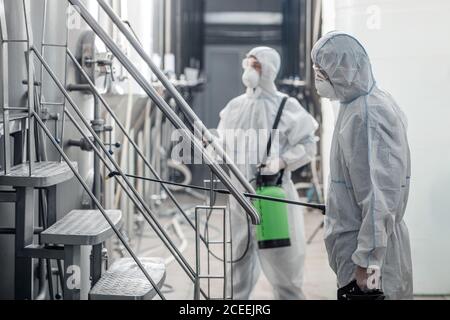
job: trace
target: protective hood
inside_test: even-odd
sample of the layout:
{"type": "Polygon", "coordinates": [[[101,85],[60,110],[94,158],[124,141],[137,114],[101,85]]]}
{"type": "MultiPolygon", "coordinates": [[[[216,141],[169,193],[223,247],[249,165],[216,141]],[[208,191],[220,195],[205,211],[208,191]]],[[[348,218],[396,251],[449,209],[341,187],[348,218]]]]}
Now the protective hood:
{"type": "Polygon", "coordinates": [[[247,55],[247,57],[252,56],[256,57],[260,63],[262,67],[261,77],[260,81],[259,86],[263,91],[274,95],[277,91],[275,84],[275,80],[279,72],[281,63],[281,59],[279,53],[275,50],[269,47],[256,47],[250,51],[247,55]]]}
{"type": "Polygon", "coordinates": [[[314,45],[311,56],[314,63],[326,72],[336,92],[338,100],[345,103],[350,102],[360,96],[366,95],[371,92],[375,84],[370,60],[363,46],[352,36],[342,32],[330,32],[324,36],[314,45]]]}

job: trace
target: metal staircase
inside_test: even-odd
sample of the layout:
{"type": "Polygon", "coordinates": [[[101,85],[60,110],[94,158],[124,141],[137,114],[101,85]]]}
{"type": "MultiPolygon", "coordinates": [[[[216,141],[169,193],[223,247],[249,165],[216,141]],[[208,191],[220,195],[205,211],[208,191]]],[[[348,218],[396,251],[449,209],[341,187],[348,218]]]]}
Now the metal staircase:
{"type": "MultiPolygon", "coordinates": [[[[15,165],[10,165],[11,153],[8,137],[11,120],[17,120],[17,114],[14,118],[9,115],[7,70],[2,72],[2,105],[4,165],[0,177],[0,185],[14,187],[16,207],[16,299],[33,299],[33,258],[64,260],[64,299],[80,299],[80,287],[77,281],[77,270],[80,264],[80,246],[92,245],[94,249],[92,279],[93,286],[89,295],[91,299],[150,299],[156,296],[165,299],[161,289],[166,273],[164,265],[159,258],[143,258],[136,256],[121,229],[122,212],[115,210],[108,210],[102,205],[99,195],[94,193],[77,171],[77,166],[63,150],[63,134],[59,137],[48,128],[41,110],[42,101],[39,97],[39,83],[35,81],[34,62],[38,62],[43,72],[47,73],[64,97],[65,103],[61,107],[62,116],[70,121],[89,145],[95,156],[108,172],[118,172],[114,179],[189,278],[196,286],[196,299],[208,298],[208,294],[198,285],[200,278],[198,256],[196,266],[192,267],[160,223],[156,214],[120,166],[100,136],[83,114],[68,91],[65,81],[58,78],[42,55],[33,44],[30,16],[30,0],[23,0],[27,39],[14,41],[26,42],[28,101],[27,108],[20,108],[20,121],[27,138],[25,143],[27,160],[15,165]],[[62,220],[56,221],[56,190],[60,184],[75,177],[92,201],[96,210],[78,210],[70,212],[62,220]],[[101,275],[101,260],[99,256],[103,242],[113,235],[117,236],[131,258],[118,259],[105,273],[101,275]],[[36,189],[46,189],[48,214],[44,230],[40,234],[40,245],[34,245],[33,235],[36,231],[34,220],[34,193],[36,189]],[[38,159],[35,142],[41,143],[36,134],[46,138],[58,152],[62,161],[54,162],[38,159]]],[[[99,5],[132,46],[139,54],[180,107],[188,123],[187,125],[157,92],[150,83],[88,11],[80,0],[67,0],[75,9],[165,116],[203,156],[214,177],[221,181],[226,188],[244,209],[252,223],[259,224],[259,216],[245,195],[235,186],[223,168],[205,150],[212,144],[218,156],[224,159],[225,165],[241,183],[247,193],[254,193],[252,186],[239,171],[168,79],[154,64],[126,26],[104,0],[98,0],[99,5]]],[[[73,54],[66,46],[66,56],[85,80],[92,93],[126,138],[155,179],[161,180],[157,172],[134,141],[73,54]]],[[[196,246],[209,244],[198,232],[197,220],[194,224],[165,184],[160,185],[197,236],[196,246]]],[[[6,47],[10,41],[7,37],[5,20],[4,3],[0,0],[1,62],[4,67],[8,65],[6,47]]],[[[23,153],[20,158],[25,159],[23,153]]]]}

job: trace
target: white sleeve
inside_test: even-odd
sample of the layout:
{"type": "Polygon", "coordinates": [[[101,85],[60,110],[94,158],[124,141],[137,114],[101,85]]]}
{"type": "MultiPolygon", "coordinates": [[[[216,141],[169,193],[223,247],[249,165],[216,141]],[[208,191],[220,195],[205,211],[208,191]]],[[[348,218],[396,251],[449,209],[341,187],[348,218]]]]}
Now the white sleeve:
{"type": "Polygon", "coordinates": [[[281,154],[281,158],[286,164],[286,169],[289,171],[293,171],[311,162],[314,158],[317,152],[317,146],[315,132],[318,128],[318,123],[300,104],[296,99],[290,98],[287,103],[280,122],[279,130],[285,132],[288,140],[289,148],[281,154]]]}

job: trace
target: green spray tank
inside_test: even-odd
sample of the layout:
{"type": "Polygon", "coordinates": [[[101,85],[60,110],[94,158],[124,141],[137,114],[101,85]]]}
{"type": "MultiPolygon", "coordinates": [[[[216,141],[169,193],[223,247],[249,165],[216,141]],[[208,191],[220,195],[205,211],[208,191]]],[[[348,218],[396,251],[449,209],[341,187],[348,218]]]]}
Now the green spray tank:
{"type": "MultiPolygon", "coordinates": [[[[261,223],[257,226],[256,230],[258,245],[259,249],[266,249],[283,247],[287,247],[291,245],[289,229],[288,212],[288,207],[286,203],[282,202],[278,202],[262,199],[255,199],[253,203],[261,219],[261,223]]],[[[256,194],[264,197],[268,197],[280,199],[286,199],[286,194],[281,185],[283,172],[281,172],[275,175],[264,175],[258,174],[257,179],[257,185],[256,194]]]]}

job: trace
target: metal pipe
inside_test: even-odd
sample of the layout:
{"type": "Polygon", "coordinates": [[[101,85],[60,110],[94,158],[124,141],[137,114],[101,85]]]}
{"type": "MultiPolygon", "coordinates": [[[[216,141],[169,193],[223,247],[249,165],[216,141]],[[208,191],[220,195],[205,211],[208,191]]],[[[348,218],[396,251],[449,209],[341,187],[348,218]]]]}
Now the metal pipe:
{"type": "MultiPolygon", "coordinates": [[[[207,142],[212,145],[219,155],[230,169],[245,189],[251,193],[255,193],[253,186],[249,183],[223,149],[203,123],[193,111],[187,102],[161,70],[155,65],[150,57],[139,44],[127,28],[120,18],[109,5],[105,0],[96,0],[117,27],[127,39],[136,51],[146,63],[179,105],[184,112],[192,119],[190,119],[194,124],[194,130],[198,129],[199,136],[205,136],[207,142]]],[[[74,1],[79,3],[79,0],[68,0],[72,2],[74,1]]]]}
{"type": "Polygon", "coordinates": [[[39,276],[38,280],[39,284],[39,289],[37,294],[35,300],[41,301],[46,299],[47,285],[47,281],[45,281],[45,276],[46,272],[44,267],[45,261],[44,259],[39,259],[38,264],[39,276]]]}
{"type": "Polygon", "coordinates": [[[2,170],[5,175],[9,173],[10,167],[11,166],[9,156],[11,151],[10,149],[11,147],[6,138],[10,135],[9,126],[5,124],[9,123],[9,112],[7,108],[9,104],[9,89],[8,80],[9,76],[8,74],[9,70],[8,47],[8,36],[6,18],[4,4],[4,0],[0,0],[0,30],[1,42],[0,53],[1,55],[0,60],[2,71],[0,75],[1,85],[0,89],[1,91],[1,102],[3,106],[2,111],[3,115],[2,116],[4,125],[3,128],[3,134],[4,138],[3,147],[3,166],[2,170]]]}
{"type": "Polygon", "coordinates": [[[227,282],[228,278],[227,273],[227,244],[226,237],[227,239],[226,232],[227,228],[226,221],[226,208],[224,208],[223,211],[223,283],[223,296],[225,300],[226,298],[227,282]]]}
{"type": "MultiPolygon", "coordinates": [[[[67,91],[84,91],[88,92],[93,96],[94,102],[94,112],[92,126],[96,133],[101,134],[102,130],[98,128],[99,123],[102,119],[101,118],[101,114],[99,106],[99,101],[98,97],[88,84],[71,84],[67,86],[67,91]]],[[[101,199],[101,177],[100,160],[96,154],[94,154],[93,168],[94,176],[94,186],[93,190],[95,195],[97,199],[101,199]]],[[[95,144],[98,148],[98,144],[96,141],[95,144]]]]}
{"type": "Polygon", "coordinates": [[[52,47],[62,48],[66,48],[66,45],[64,44],[51,44],[44,43],[40,44],[43,46],[52,47]]]}
{"type": "Polygon", "coordinates": [[[28,108],[18,107],[4,107],[3,110],[19,111],[28,111],[28,108]]]}
{"type": "Polygon", "coordinates": [[[17,39],[14,39],[10,40],[5,40],[2,42],[9,43],[25,43],[28,41],[26,40],[17,39]]]}
{"type": "MultiPolygon", "coordinates": [[[[94,174],[94,195],[99,199],[101,199],[101,165],[99,157],[95,154],[94,155],[94,162],[93,166],[94,174]]],[[[94,125],[92,126],[99,126],[98,122],[101,121],[101,116],[99,106],[99,102],[98,97],[94,94],[93,93],[94,103],[94,125]]],[[[103,131],[100,129],[96,129],[97,130],[96,132],[100,134],[103,131]]],[[[96,141],[95,145],[99,148],[99,144],[96,141]]]]}
{"type": "Polygon", "coordinates": [[[53,277],[51,265],[51,261],[50,259],[46,259],[46,264],[47,276],[48,284],[50,299],[53,300],[54,300],[55,296],[54,295],[53,281],[53,277]]]}
{"type": "Polygon", "coordinates": [[[116,227],[107,214],[105,210],[94,195],[83,179],[62,149],[43,122],[35,112],[34,117],[44,131],[47,136],[54,146],[58,151],[66,163],[72,171],[77,179],[85,190],[89,195],[94,202],[98,209],[102,214],[114,232],[120,240],[139,267],[151,284],[161,299],[165,300],[165,298],[158,287],[150,276],[147,271],[138,258],[134,253],[126,241],[125,237],[121,233],[116,227]]]}
{"type": "Polygon", "coordinates": [[[0,61],[2,69],[1,76],[1,89],[2,91],[1,102],[3,106],[2,111],[3,115],[2,116],[4,125],[3,126],[3,137],[5,137],[3,144],[3,166],[2,170],[5,175],[8,174],[11,166],[9,156],[11,153],[11,146],[6,138],[10,136],[9,127],[5,124],[9,123],[9,112],[6,108],[8,107],[9,103],[9,95],[8,74],[9,70],[8,47],[7,41],[8,36],[5,12],[4,0],[0,0],[0,26],[1,42],[0,55],[1,53],[0,61]]]}
{"type": "MultiPolygon", "coordinates": [[[[172,253],[175,252],[179,258],[183,263],[179,262],[181,266],[187,268],[187,273],[192,276],[194,272],[188,263],[178,250],[175,244],[171,241],[169,237],[155,217],[153,213],[142,197],[127,178],[118,164],[109,152],[93,129],[92,129],[80,110],[67,91],[50,68],[39,52],[32,48],[33,51],[61,92],[65,97],[87,129],[91,134],[95,142],[97,142],[106,156],[125,182],[128,188],[124,187],[120,179],[116,178],[117,180],[129,197],[141,211],[148,222],[154,228],[147,216],[143,212],[141,207],[143,207],[157,228],[155,230],[172,253]],[[129,189],[134,195],[134,197],[129,194],[129,189]],[[139,206],[135,200],[137,199],[141,206],[139,206]]],[[[71,117],[71,120],[80,132],[80,133],[92,147],[94,151],[102,160],[107,168],[112,172],[108,162],[102,157],[100,152],[96,147],[94,143],[86,134],[66,109],[65,112],[67,116],[71,117]]]]}
{"type": "Polygon", "coordinates": [[[198,209],[196,206],[195,210],[195,214],[194,218],[195,222],[195,244],[196,256],[195,254],[196,260],[196,276],[194,284],[194,300],[200,300],[200,276],[201,278],[200,271],[201,273],[200,264],[200,248],[199,237],[200,233],[199,228],[199,224],[198,209]]]}
{"type": "Polygon", "coordinates": [[[166,45],[166,38],[165,38],[167,33],[166,30],[166,2],[165,0],[161,0],[160,2],[159,0],[160,5],[159,20],[160,33],[159,35],[160,39],[159,39],[161,62],[161,67],[164,71],[165,67],[165,63],[166,45]]]}
{"type": "MultiPolygon", "coordinates": [[[[65,127],[65,116],[66,104],[66,100],[64,97],[64,103],[62,107],[63,111],[62,113],[61,126],[61,137],[60,142],[61,148],[64,148],[65,127]]],[[[64,87],[68,86],[67,85],[67,68],[68,62],[67,55],[64,55],[64,76],[65,74],[64,81],[64,87]]],[[[69,29],[66,23],[65,26],[65,46],[67,51],[68,46],[69,36],[69,29]]],[[[67,10],[69,6],[67,5],[66,11],[67,10]]],[[[62,161],[62,157],[61,156],[60,161],[62,161]]]]}
{"type": "MultiPolygon", "coordinates": [[[[62,262],[62,260],[57,260],[57,265],[58,273],[59,283],[61,287],[61,289],[64,288],[64,272],[62,262]]],[[[58,292],[57,294],[59,294],[58,292]]]]}
{"type": "Polygon", "coordinates": [[[28,68],[27,72],[28,90],[28,119],[27,142],[28,166],[30,176],[32,175],[34,158],[34,139],[33,141],[34,131],[33,114],[35,106],[34,105],[34,93],[35,89],[34,84],[34,63],[31,50],[33,42],[33,36],[31,27],[29,2],[27,0],[23,0],[23,6],[25,22],[26,37],[27,41],[27,46],[26,59],[28,68]]]}
{"type": "MultiPolygon", "coordinates": [[[[40,291],[37,296],[35,300],[42,300],[46,299],[47,295],[47,288],[52,301],[54,300],[53,283],[53,277],[51,271],[51,259],[39,259],[40,276],[39,281],[40,287],[40,291]],[[44,280],[47,273],[47,281],[44,280]],[[43,280],[44,285],[40,284],[43,280]],[[46,269],[44,269],[44,264],[46,269]]],[[[45,141],[42,130],[41,131],[39,127],[35,122],[35,142],[36,146],[35,150],[36,154],[36,161],[47,161],[47,150],[45,141]]],[[[46,194],[44,189],[38,190],[39,198],[39,216],[41,221],[40,225],[44,231],[48,226],[48,206],[46,194]]],[[[35,102],[36,108],[39,113],[42,111],[39,102],[40,98],[37,92],[35,92],[35,102]]],[[[39,238],[39,243],[41,242],[39,238]]],[[[41,81],[42,84],[42,78],[41,81]]]]}
{"type": "Polygon", "coordinates": [[[318,41],[320,32],[321,21],[322,1],[315,1],[315,4],[313,21],[314,27],[313,25],[312,43],[316,43],[318,41]]]}
{"type": "Polygon", "coordinates": [[[305,76],[305,80],[307,88],[311,90],[311,60],[309,54],[311,51],[312,43],[311,45],[312,39],[311,31],[312,27],[312,6],[311,1],[313,0],[306,0],[306,8],[305,12],[306,14],[306,18],[305,25],[306,23],[305,34],[306,46],[305,48],[306,52],[305,56],[306,56],[305,76]]]}
{"type": "MultiPolygon", "coordinates": [[[[47,22],[47,17],[48,1],[44,0],[43,7],[42,23],[41,36],[41,52],[44,57],[45,57],[45,46],[43,45],[45,42],[45,34],[47,22]]],[[[42,85],[44,76],[43,75],[43,68],[41,64],[40,71],[40,82],[42,85]]],[[[42,86],[41,85],[40,100],[42,100],[43,91],[44,91],[42,86]]]]}
{"type": "Polygon", "coordinates": [[[49,102],[41,101],[40,104],[48,106],[63,106],[64,104],[64,102],[49,102]]]}
{"type": "MultiPolygon", "coordinates": [[[[238,191],[224,171],[205,151],[203,145],[178,116],[175,112],[157,92],[142,74],[105,31],[90,14],[84,5],[78,0],[68,0],[76,9],[86,22],[111,51],[135,80],[174,125],[176,128],[181,129],[181,133],[187,140],[192,142],[194,149],[200,152],[211,169],[221,180],[226,187],[231,190],[232,194],[245,211],[250,217],[253,224],[260,224],[260,218],[256,211],[249,201],[238,191]]],[[[236,168],[238,175],[246,181],[246,184],[250,185],[236,168]]],[[[131,39],[139,46],[135,39],[131,35],[131,39]]],[[[252,187],[250,193],[255,193],[252,187]]],[[[208,142],[211,142],[208,137],[208,142]]]]}

